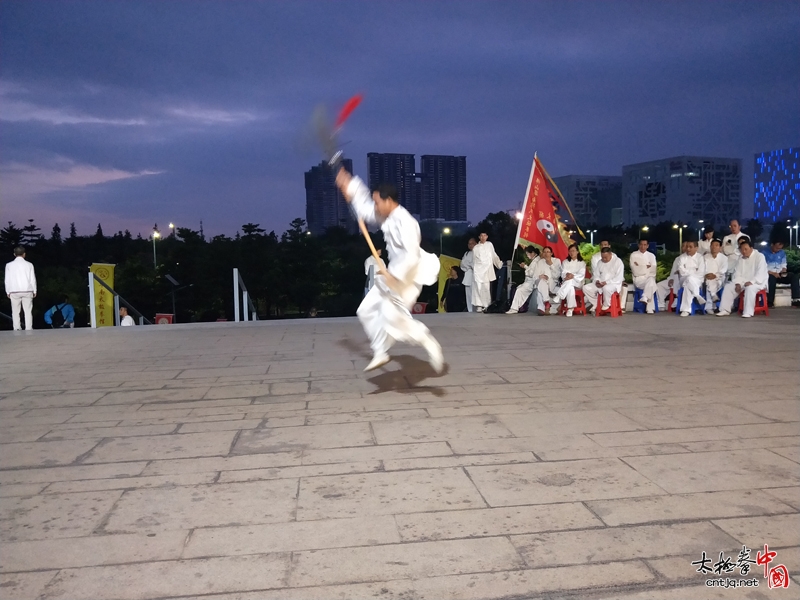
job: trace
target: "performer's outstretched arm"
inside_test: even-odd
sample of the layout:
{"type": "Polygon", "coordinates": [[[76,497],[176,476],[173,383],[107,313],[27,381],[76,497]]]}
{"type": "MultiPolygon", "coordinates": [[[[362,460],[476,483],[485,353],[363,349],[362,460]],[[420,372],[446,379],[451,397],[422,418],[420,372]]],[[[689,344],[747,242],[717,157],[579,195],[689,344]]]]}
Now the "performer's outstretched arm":
{"type": "Polygon", "coordinates": [[[356,176],[351,176],[344,168],[340,168],[336,178],[336,182],[346,200],[352,207],[357,217],[362,219],[366,224],[374,224],[378,223],[374,202],[367,187],[361,179],[356,176]]]}

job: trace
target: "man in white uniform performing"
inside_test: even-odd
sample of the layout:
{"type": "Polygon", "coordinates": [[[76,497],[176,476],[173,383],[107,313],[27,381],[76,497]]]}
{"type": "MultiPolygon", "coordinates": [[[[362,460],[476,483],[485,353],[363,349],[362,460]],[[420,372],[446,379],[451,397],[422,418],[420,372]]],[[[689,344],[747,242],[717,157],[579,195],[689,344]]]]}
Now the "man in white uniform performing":
{"type": "Polygon", "coordinates": [[[729,225],[731,233],[723,238],[722,250],[728,261],[728,272],[729,274],[733,272],[741,255],[738,244],[739,238],[746,235],[741,230],[738,220],[731,220],[729,225]]]}
{"type": "Polygon", "coordinates": [[[756,294],[760,290],[766,290],[768,283],[768,269],[765,256],[753,248],[750,240],[745,240],[739,246],[741,257],[738,261],[731,281],[724,287],[717,316],[725,316],[730,315],[734,300],[744,291],[743,308],[742,317],[748,318],[754,316],[756,294]]]}
{"type": "Polygon", "coordinates": [[[460,267],[464,274],[462,282],[465,293],[467,312],[473,312],[472,295],[472,287],[474,279],[473,272],[473,249],[477,242],[474,238],[470,238],[468,242],[468,250],[461,259],[460,267]]]}
{"type": "Polygon", "coordinates": [[[14,249],[15,259],[5,265],[5,290],[11,303],[13,329],[17,332],[21,330],[20,310],[24,311],[25,323],[25,328],[28,332],[33,329],[32,307],[33,301],[37,294],[37,284],[34,267],[31,263],[25,260],[26,255],[25,248],[17,245],[14,249]]]}
{"type": "Polygon", "coordinates": [[[718,238],[711,241],[709,253],[704,256],[705,264],[706,305],[705,308],[706,314],[714,314],[714,303],[719,299],[719,295],[725,283],[727,274],[728,264],[726,256],[721,252],[722,242],[718,238]]]}
{"type": "Polygon", "coordinates": [[[681,317],[685,317],[690,315],[692,302],[695,298],[701,306],[705,303],[701,290],[705,274],[705,260],[697,251],[697,243],[693,241],[687,241],[686,254],[681,255],[678,268],[681,279],[681,287],[683,290],[681,304],[679,308],[681,317]]]}
{"type": "Polygon", "coordinates": [[[472,301],[474,312],[483,312],[491,303],[491,282],[496,280],[495,268],[499,268],[503,265],[495,251],[492,243],[488,241],[488,234],[484,232],[479,234],[479,242],[473,247],[473,270],[472,301]]]}
{"type": "Polygon", "coordinates": [[[390,262],[388,270],[377,277],[376,283],[363,300],[356,313],[369,338],[374,357],[364,370],[370,371],[386,364],[390,359],[388,351],[396,341],[404,341],[422,346],[428,352],[430,365],[438,372],[442,372],[444,364],[441,347],[424,324],[412,318],[410,310],[416,301],[423,285],[431,285],[438,280],[439,262],[437,257],[422,250],[419,224],[404,207],[397,202],[397,190],[392,185],[382,185],[370,196],[369,190],[360,178],[352,176],[341,167],[337,175],[336,182],[347,202],[351,204],[357,217],[370,224],[379,224],[383,232],[390,262]]]}
{"type": "Polygon", "coordinates": [[[601,251],[601,258],[592,274],[592,282],[583,286],[586,301],[593,306],[592,312],[596,312],[599,295],[602,295],[602,310],[609,310],[611,301],[614,292],[620,292],[624,278],[624,266],[621,260],[612,252],[610,247],[604,247],[601,251]]]}
{"type": "Polygon", "coordinates": [[[523,262],[518,265],[525,270],[525,281],[517,287],[514,296],[511,307],[505,314],[517,314],[522,306],[529,298],[536,284],[534,276],[536,265],[541,259],[538,255],[538,249],[531,245],[524,248],[529,262],[526,266],[523,262]]]}
{"type": "Polygon", "coordinates": [[[646,304],[646,310],[647,314],[654,314],[654,297],[657,291],[656,277],[657,273],[657,262],[656,258],[652,253],[648,251],[649,243],[647,239],[640,239],[638,246],[638,250],[631,253],[630,258],[630,264],[633,283],[636,289],[641,289],[643,292],[641,297],[641,301],[646,304]]]}

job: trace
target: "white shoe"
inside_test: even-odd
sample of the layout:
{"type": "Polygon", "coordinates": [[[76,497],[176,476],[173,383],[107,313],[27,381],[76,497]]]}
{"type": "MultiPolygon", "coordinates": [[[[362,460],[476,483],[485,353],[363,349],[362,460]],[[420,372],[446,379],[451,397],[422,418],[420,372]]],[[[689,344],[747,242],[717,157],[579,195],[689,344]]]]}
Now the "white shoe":
{"type": "Polygon", "coordinates": [[[684,311],[680,313],[681,318],[682,317],[686,317],[690,315],[690,313],[686,311],[684,311]]]}
{"type": "Polygon", "coordinates": [[[567,317],[572,317],[573,315],[573,309],[569,308],[571,309],[567,309],[566,314],[567,317]]]}
{"type": "Polygon", "coordinates": [[[754,315],[744,315],[743,313],[742,318],[750,318],[754,315]]]}
{"type": "Polygon", "coordinates": [[[435,339],[432,335],[428,334],[427,338],[422,344],[424,349],[428,352],[429,358],[429,363],[436,373],[442,373],[444,367],[443,356],[440,344],[435,339]]]}
{"type": "Polygon", "coordinates": [[[725,316],[729,316],[731,312],[727,311],[723,311],[721,310],[720,312],[716,313],[716,316],[720,317],[725,316]]]}
{"type": "Polygon", "coordinates": [[[514,309],[507,310],[505,314],[518,314],[518,310],[514,309]]]}
{"type": "Polygon", "coordinates": [[[602,307],[602,311],[606,311],[610,310],[610,305],[607,305],[602,307]]]}
{"type": "Polygon", "coordinates": [[[386,364],[390,361],[389,355],[384,353],[375,355],[370,363],[365,367],[364,372],[372,371],[386,364]]]}
{"type": "Polygon", "coordinates": [[[646,312],[646,314],[653,314],[655,313],[654,309],[647,309],[646,312]]]}
{"type": "Polygon", "coordinates": [[[709,315],[714,316],[714,310],[713,306],[711,307],[706,307],[705,310],[705,315],[709,315]]]}

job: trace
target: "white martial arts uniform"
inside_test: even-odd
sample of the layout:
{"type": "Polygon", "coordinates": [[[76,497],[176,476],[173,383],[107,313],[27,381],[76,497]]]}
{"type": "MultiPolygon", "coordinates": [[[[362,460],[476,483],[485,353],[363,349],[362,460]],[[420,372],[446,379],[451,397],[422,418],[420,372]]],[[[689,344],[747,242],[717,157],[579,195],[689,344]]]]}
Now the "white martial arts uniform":
{"type": "Polygon", "coordinates": [[[657,283],[657,290],[659,301],[660,309],[663,310],[671,309],[673,307],[666,307],[670,289],[674,290],[677,298],[677,292],[681,286],[681,278],[678,269],[681,258],[686,254],[680,254],[673,262],[670,274],[668,278],[657,283]]]}
{"type": "Polygon", "coordinates": [[[685,254],[681,255],[678,267],[678,271],[681,278],[681,288],[683,289],[682,300],[679,309],[681,313],[687,312],[691,312],[692,299],[696,299],[702,306],[704,303],[704,299],[701,293],[701,288],[704,280],[705,272],[705,259],[696,251],[694,255],[685,254]]]}
{"type": "Polygon", "coordinates": [[[710,254],[710,246],[712,240],[703,239],[698,242],[698,254],[701,254],[703,256],[710,254]]]}
{"type": "Polygon", "coordinates": [[[657,273],[657,261],[655,256],[649,251],[641,252],[638,249],[630,254],[630,265],[633,283],[636,288],[644,291],[641,298],[646,305],[647,312],[654,312],[654,295],[657,291],[656,277],[657,273]]]}
{"type": "Polygon", "coordinates": [[[534,273],[536,269],[537,263],[542,260],[539,256],[535,256],[525,269],[525,281],[517,287],[514,296],[511,306],[507,314],[513,314],[517,313],[523,304],[527,301],[535,287],[534,273]]]}
{"type": "Polygon", "coordinates": [[[5,265],[5,290],[11,301],[12,319],[12,324],[15,331],[21,330],[20,311],[24,312],[26,330],[32,330],[32,304],[37,292],[37,283],[33,265],[20,255],[5,265]]]}
{"type": "MultiPolygon", "coordinates": [[[[621,308],[622,312],[625,312],[627,304],[628,291],[628,287],[623,278],[623,281],[621,289],[619,293],[620,295],[621,308]]],[[[591,256],[590,263],[591,264],[592,278],[597,265],[601,259],[601,253],[597,252],[591,256]]],[[[618,258],[616,254],[613,253],[615,258],[618,258]]]]}
{"type": "Polygon", "coordinates": [[[583,283],[586,277],[586,264],[579,258],[572,260],[568,258],[561,262],[561,272],[562,282],[557,291],[557,302],[565,301],[567,309],[574,309],[577,305],[576,300],[575,289],[583,289],[583,283]],[[569,274],[574,276],[570,279],[563,279],[569,274]]]}
{"type": "Polygon", "coordinates": [[[464,274],[462,282],[465,292],[467,312],[473,312],[472,295],[472,286],[474,281],[473,268],[473,252],[469,249],[462,258],[460,265],[461,270],[464,274]]]}
{"type": "Polygon", "coordinates": [[[397,341],[404,341],[422,345],[433,357],[433,351],[437,349],[440,357],[441,351],[438,344],[424,324],[412,318],[410,310],[416,301],[423,285],[431,285],[437,281],[439,270],[439,261],[436,256],[420,249],[421,238],[419,224],[405,208],[399,205],[384,219],[377,214],[369,190],[360,178],[354,176],[348,185],[347,194],[356,215],[369,224],[379,224],[383,232],[390,262],[387,270],[398,282],[398,289],[391,289],[383,276],[378,276],[374,285],[358,308],[357,314],[368,336],[375,357],[388,357],[388,350],[397,341]]]}
{"type": "Polygon", "coordinates": [[[704,256],[706,272],[706,275],[712,274],[716,277],[712,279],[705,279],[706,291],[706,314],[713,314],[714,302],[719,298],[719,294],[725,284],[728,265],[727,257],[720,251],[715,258],[711,253],[704,256]]]}
{"type": "Polygon", "coordinates": [[[736,234],[729,234],[723,238],[722,247],[722,251],[725,255],[728,261],[728,274],[732,274],[741,255],[738,246],[738,239],[746,234],[740,232],[736,234]]]}
{"type": "Polygon", "coordinates": [[[721,314],[729,314],[732,309],[733,303],[738,295],[735,288],[738,283],[744,293],[743,317],[752,317],[754,313],[756,293],[760,290],[766,289],[768,284],[768,269],[765,257],[755,248],[749,258],[741,257],[738,261],[731,281],[724,286],[719,308],[721,314]],[[749,287],[744,285],[750,281],[749,287]]]}
{"type": "Polygon", "coordinates": [[[615,254],[609,262],[598,261],[596,266],[593,271],[592,282],[585,285],[583,289],[586,301],[593,306],[595,311],[597,307],[598,295],[602,295],[602,307],[605,309],[610,306],[612,296],[614,292],[619,293],[622,288],[622,284],[624,280],[624,264],[615,254]],[[601,289],[597,285],[598,281],[606,284],[601,289]]]}
{"type": "Polygon", "coordinates": [[[561,273],[561,261],[554,257],[551,258],[552,264],[548,264],[544,257],[537,261],[533,273],[533,280],[534,286],[537,292],[537,310],[541,312],[546,311],[545,303],[550,302],[550,294],[555,292],[561,273]]]}
{"type": "Polygon", "coordinates": [[[491,242],[488,241],[476,244],[473,249],[473,269],[472,302],[475,311],[482,311],[491,304],[491,282],[496,280],[496,276],[494,268],[499,268],[503,265],[495,251],[491,242]]]}

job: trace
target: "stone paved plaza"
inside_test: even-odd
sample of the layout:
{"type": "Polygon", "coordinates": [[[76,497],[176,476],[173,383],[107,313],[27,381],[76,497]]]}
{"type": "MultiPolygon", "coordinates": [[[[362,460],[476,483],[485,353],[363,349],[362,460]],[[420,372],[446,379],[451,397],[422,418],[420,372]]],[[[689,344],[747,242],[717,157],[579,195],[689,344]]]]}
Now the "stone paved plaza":
{"type": "Polygon", "coordinates": [[[445,348],[448,371],[436,377],[419,349],[398,345],[393,363],[372,374],[361,373],[370,355],[356,319],[285,321],[0,334],[0,597],[4,599],[110,600],[184,598],[243,600],[586,598],[613,599],[800,598],[800,407],[798,374],[800,310],[778,309],[753,319],[628,315],[618,319],[453,314],[424,317],[445,348]],[[693,565],[705,550],[711,564],[748,546],[753,561],[766,543],[793,578],[789,589],[768,590],[763,566],[751,565],[758,589],[711,589],[693,565]]]}

